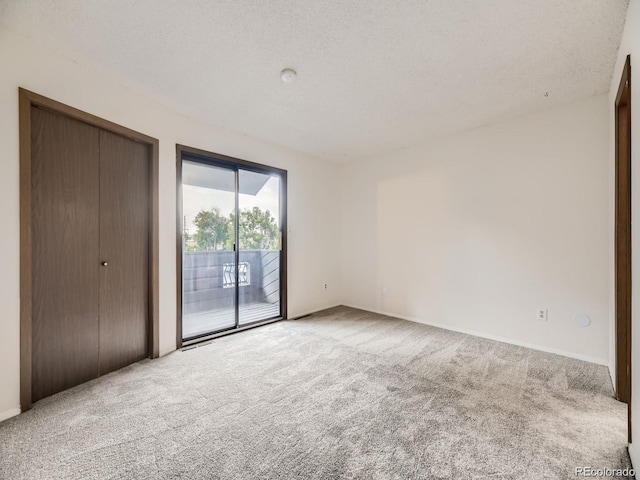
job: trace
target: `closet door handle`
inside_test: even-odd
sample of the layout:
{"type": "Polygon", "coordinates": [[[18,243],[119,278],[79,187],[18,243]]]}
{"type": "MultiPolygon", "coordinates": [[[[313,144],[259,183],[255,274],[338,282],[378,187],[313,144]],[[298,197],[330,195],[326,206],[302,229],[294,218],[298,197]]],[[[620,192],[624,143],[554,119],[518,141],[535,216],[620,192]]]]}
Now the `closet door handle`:
{"type": "Polygon", "coordinates": [[[108,262],[106,261],[104,261],[100,263],[102,264],[100,265],[104,266],[108,266],[108,262]]]}

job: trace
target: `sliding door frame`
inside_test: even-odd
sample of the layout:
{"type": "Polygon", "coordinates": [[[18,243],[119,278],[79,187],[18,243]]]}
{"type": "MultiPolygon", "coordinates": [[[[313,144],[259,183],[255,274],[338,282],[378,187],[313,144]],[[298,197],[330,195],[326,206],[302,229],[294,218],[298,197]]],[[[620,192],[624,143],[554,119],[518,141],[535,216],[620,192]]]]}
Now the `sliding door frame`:
{"type": "MultiPolygon", "coordinates": [[[[182,327],[183,277],[183,206],[182,183],[182,166],[184,154],[195,159],[203,164],[218,167],[228,168],[235,171],[236,186],[235,199],[236,212],[238,208],[238,174],[240,169],[266,174],[276,174],[280,176],[281,185],[280,190],[280,223],[281,237],[280,274],[280,307],[281,315],[276,318],[264,320],[241,326],[238,322],[239,298],[238,270],[237,266],[240,250],[238,241],[235,249],[236,275],[236,287],[235,326],[190,340],[183,343],[189,345],[205,341],[215,337],[248,329],[287,318],[287,171],[277,168],[195,148],[177,144],[176,149],[176,294],[177,301],[176,322],[176,342],[177,348],[183,348],[182,327]]],[[[236,235],[239,235],[238,227],[239,213],[236,213],[236,235]]]]}
{"type": "Polygon", "coordinates": [[[148,356],[156,359],[159,355],[159,185],[159,141],[154,138],[19,87],[18,95],[19,103],[20,189],[20,407],[23,412],[32,407],[32,285],[33,273],[32,240],[31,141],[31,107],[35,106],[131,139],[149,146],[150,163],[149,194],[149,263],[148,316],[148,356]]]}

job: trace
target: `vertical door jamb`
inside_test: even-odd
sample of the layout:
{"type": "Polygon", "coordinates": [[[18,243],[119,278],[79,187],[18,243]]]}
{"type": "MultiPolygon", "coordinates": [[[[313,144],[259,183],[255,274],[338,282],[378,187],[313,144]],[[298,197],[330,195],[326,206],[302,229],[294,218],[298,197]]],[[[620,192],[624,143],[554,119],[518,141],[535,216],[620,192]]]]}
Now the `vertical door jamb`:
{"type": "Polygon", "coordinates": [[[615,128],[615,253],[615,304],[616,348],[616,398],[628,404],[628,441],[631,442],[631,330],[632,326],[631,307],[631,285],[632,281],[631,258],[632,241],[631,220],[631,74],[630,56],[627,56],[614,106],[615,128]]]}

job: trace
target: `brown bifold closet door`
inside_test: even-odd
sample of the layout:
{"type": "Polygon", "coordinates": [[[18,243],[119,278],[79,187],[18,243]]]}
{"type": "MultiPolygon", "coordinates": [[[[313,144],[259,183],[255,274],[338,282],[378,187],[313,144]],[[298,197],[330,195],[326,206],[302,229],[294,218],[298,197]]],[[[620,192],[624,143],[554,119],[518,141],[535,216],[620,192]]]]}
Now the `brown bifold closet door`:
{"type": "Polygon", "coordinates": [[[150,151],[147,145],[41,108],[31,107],[32,276],[32,401],[38,400],[147,357],[149,350],[150,151]]]}
{"type": "Polygon", "coordinates": [[[32,194],[32,257],[33,261],[32,300],[32,401],[37,400],[86,381],[98,376],[99,298],[99,190],[99,129],[78,121],[33,106],[31,110],[32,194]]]}
{"type": "Polygon", "coordinates": [[[116,134],[100,130],[100,235],[99,374],[102,375],[147,357],[148,351],[149,226],[149,196],[150,160],[149,146],[116,134]]]}

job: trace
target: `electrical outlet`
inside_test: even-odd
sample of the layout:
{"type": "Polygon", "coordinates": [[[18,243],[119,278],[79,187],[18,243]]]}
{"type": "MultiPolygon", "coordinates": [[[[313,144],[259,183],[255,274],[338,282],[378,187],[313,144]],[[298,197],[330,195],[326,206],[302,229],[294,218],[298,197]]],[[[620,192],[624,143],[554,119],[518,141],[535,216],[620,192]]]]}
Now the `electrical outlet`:
{"type": "Polygon", "coordinates": [[[326,283],[323,284],[323,289],[326,290],[328,289],[328,284],[326,283]]]}
{"type": "Polygon", "coordinates": [[[541,308],[540,307],[537,311],[536,318],[537,320],[542,321],[547,321],[547,309],[541,308]]]}
{"type": "Polygon", "coordinates": [[[382,289],[382,295],[385,296],[387,295],[388,291],[386,286],[383,286],[382,289]]]}

